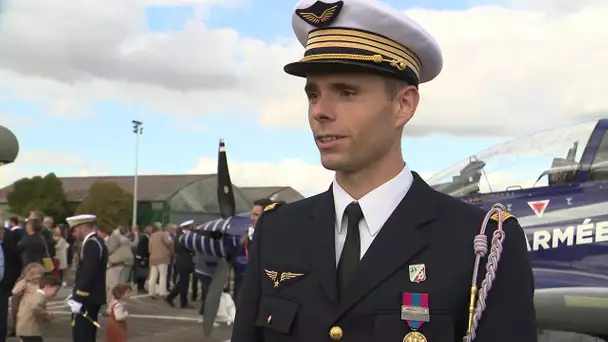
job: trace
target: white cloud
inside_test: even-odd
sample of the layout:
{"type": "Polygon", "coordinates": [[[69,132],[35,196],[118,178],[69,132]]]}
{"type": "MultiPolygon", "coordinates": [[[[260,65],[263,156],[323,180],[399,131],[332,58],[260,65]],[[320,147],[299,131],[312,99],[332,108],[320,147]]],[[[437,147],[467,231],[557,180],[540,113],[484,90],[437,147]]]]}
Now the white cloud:
{"type": "Polygon", "coordinates": [[[552,14],[579,10],[585,8],[591,7],[604,4],[605,0],[579,0],[575,1],[569,0],[508,0],[507,3],[516,7],[521,8],[538,10],[542,10],[552,14]]]}
{"type": "Polygon", "coordinates": [[[77,176],[108,175],[109,166],[101,163],[96,163],[79,156],[62,154],[50,151],[32,150],[21,152],[14,164],[0,166],[0,188],[5,187],[20,179],[36,176],[43,176],[53,171],[58,177],[77,176]]]}
{"type": "MultiPolygon", "coordinates": [[[[334,172],[326,169],[319,165],[309,163],[296,159],[285,159],[277,163],[251,162],[246,162],[234,161],[229,159],[228,163],[232,182],[238,186],[290,186],[306,196],[310,196],[327,190],[334,177],[334,172]]],[[[217,158],[203,157],[198,159],[196,166],[187,172],[193,174],[205,174],[217,172],[217,158]]]]}
{"type": "MultiPolygon", "coordinates": [[[[277,163],[261,162],[245,162],[229,159],[228,163],[232,182],[236,185],[244,187],[249,186],[290,186],[298,191],[306,197],[311,196],[326,191],[330,185],[334,178],[334,172],[326,169],[319,164],[309,163],[299,159],[284,159],[277,163]]],[[[202,157],[197,160],[196,166],[187,172],[191,174],[208,174],[217,172],[217,157],[202,157]]],[[[431,172],[416,172],[425,180],[431,177],[435,173],[431,172]]]]}
{"type": "Polygon", "coordinates": [[[39,126],[40,123],[33,119],[22,115],[7,113],[0,113],[0,125],[5,127],[11,129],[11,131],[16,127],[26,127],[39,126]]]}
{"type": "Polygon", "coordinates": [[[137,3],[142,5],[149,6],[166,6],[187,5],[195,5],[208,4],[222,2],[234,2],[240,0],[137,0],[137,3]]]}
{"type": "MultiPolygon", "coordinates": [[[[7,86],[20,98],[45,104],[50,114],[68,116],[87,114],[90,101],[112,100],[141,103],[170,115],[192,117],[210,113],[239,111],[259,116],[261,124],[306,127],[306,102],[302,93],[302,80],[283,74],[282,66],[299,57],[303,49],[292,40],[270,43],[252,39],[232,29],[209,29],[200,21],[191,21],[182,32],[152,33],[147,31],[143,7],[150,4],[194,3],[198,6],[226,2],[219,0],[145,0],[67,1],[10,0],[4,5],[0,27],[0,86],[7,86]]],[[[446,132],[461,134],[511,135],[575,120],[594,118],[608,113],[608,99],[605,95],[605,80],[608,75],[608,44],[608,28],[603,24],[608,14],[608,2],[587,0],[573,7],[566,1],[537,0],[523,4],[520,0],[512,0],[513,7],[476,7],[465,11],[409,10],[408,14],[419,22],[435,36],[444,51],[445,63],[443,72],[436,80],[421,86],[422,102],[419,112],[405,131],[409,134],[425,134],[431,132],[446,132]]]]}
{"type": "Polygon", "coordinates": [[[173,115],[196,116],[207,113],[240,109],[248,112],[278,95],[291,93],[295,79],[285,76],[281,68],[285,61],[295,58],[301,53],[295,44],[269,44],[244,37],[232,29],[209,29],[200,21],[190,21],[183,31],[167,33],[151,33],[147,29],[143,0],[109,0],[101,2],[90,0],[76,2],[61,0],[42,2],[34,0],[10,0],[5,6],[0,23],[0,86],[5,85],[19,98],[46,104],[50,114],[65,116],[85,114],[91,101],[113,100],[142,103],[162,112],[173,115]]]}
{"type": "Polygon", "coordinates": [[[602,61],[608,58],[608,45],[597,43],[608,40],[608,31],[602,23],[608,13],[608,3],[604,2],[575,11],[549,17],[544,10],[509,9],[498,7],[480,7],[465,11],[433,11],[417,10],[408,12],[431,32],[435,34],[444,51],[445,61],[443,73],[436,81],[422,86],[423,105],[412,124],[421,130],[452,131],[456,133],[469,133],[482,130],[497,134],[537,130],[573,120],[588,119],[608,109],[608,98],[602,94],[608,70],[608,66],[602,61]]]}

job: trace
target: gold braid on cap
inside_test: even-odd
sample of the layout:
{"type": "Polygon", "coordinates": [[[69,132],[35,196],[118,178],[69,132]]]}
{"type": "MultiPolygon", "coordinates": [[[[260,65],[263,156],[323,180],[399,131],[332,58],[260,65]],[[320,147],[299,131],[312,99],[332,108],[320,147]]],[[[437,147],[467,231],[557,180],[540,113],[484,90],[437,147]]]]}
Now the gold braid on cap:
{"type": "Polygon", "coordinates": [[[403,45],[395,41],[380,35],[355,29],[333,27],[325,29],[318,29],[310,32],[308,36],[305,55],[300,62],[324,60],[334,60],[338,59],[379,63],[385,62],[400,71],[404,71],[407,67],[412,70],[418,79],[420,78],[421,62],[414,52],[403,45]]]}

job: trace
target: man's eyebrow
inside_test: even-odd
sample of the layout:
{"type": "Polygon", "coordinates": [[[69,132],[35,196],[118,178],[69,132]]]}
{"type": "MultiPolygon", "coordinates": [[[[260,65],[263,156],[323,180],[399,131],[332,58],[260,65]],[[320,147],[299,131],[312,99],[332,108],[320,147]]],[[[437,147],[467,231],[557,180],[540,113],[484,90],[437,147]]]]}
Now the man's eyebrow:
{"type": "Polygon", "coordinates": [[[345,90],[352,90],[359,91],[361,90],[361,86],[354,84],[343,82],[336,82],[330,84],[330,87],[336,90],[342,91],[345,90]]]}
{"type": "MultiPolygon", "coordinates": [[[[355,84],[344,82],[334,82],[329,85],[332,89],[339,91],[348,90],[360,91],[363,88],[360,86],[355,84]]],[[[318,91],[319,88],[317,84],[313,82],[310,82],[306,84],[304,88],[305,92],[310,93],[308,92],[318,91]]]]}

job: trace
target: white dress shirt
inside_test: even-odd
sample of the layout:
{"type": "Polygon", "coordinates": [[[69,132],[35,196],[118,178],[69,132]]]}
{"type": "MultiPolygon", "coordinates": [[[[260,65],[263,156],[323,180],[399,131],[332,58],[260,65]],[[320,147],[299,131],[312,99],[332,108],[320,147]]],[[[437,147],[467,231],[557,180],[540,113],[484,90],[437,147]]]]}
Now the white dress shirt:
{"type": "MultiPolygon", "coordinates": [[[[360,258],[362,258],[385,223],[410,189],[414,179],[412,174],[406,164],[401,172],[393,178],[379,187],[373,190],[357,201],[360,205],[364,217],[359,224],[361,249],[360,247],[360,258]]],[[[332,188],[334,199],[336,217],[335,230],[335,244],[336,266],[338,265],[347,234],[347,219],[344,215],[347,206],[355,201],[334,179],[332,188]]]]}

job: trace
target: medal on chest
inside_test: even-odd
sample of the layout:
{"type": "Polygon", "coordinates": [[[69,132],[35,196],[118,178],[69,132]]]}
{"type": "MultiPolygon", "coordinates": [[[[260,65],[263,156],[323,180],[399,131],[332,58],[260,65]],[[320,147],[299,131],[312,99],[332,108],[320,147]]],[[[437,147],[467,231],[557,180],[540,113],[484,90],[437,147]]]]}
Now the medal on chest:
{"type": "Polygon", "coordinates": [[[418,331],[423,324],[430,321],[429,307],[428,302],[428,293],[422,293],[404,292],[402,296],[401,319],[407,321],[409,327],[412,330],[404,337],[403,342],[427,342],[426,337],[418,331]]]}
{"type": "Polygon", "coordinates": [[[427,342],[427,341],[426,337],[422,334],[416,331],[413,331],[409,333],[404,337],[403,342],[427,342]]]}

